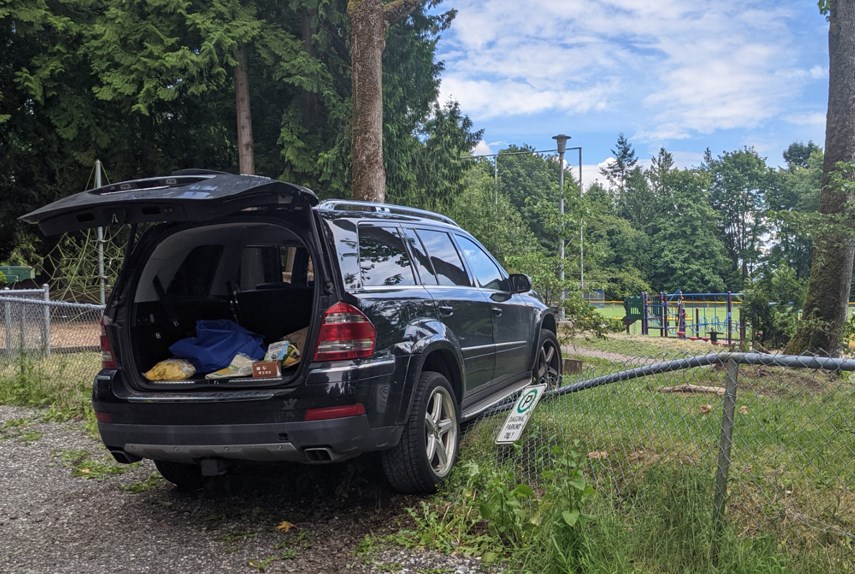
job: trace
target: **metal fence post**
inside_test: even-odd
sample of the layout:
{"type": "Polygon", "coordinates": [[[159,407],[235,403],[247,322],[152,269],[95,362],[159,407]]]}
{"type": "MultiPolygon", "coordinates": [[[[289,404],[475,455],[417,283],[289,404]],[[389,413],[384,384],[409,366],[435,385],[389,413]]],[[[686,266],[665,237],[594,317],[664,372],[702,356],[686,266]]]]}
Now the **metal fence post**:
{"type": "Polygon", "coordinates": [[[5,311],[5,349],[7,357],[12,357],[12,317],[11,302],[7,300],[4,305],[5,311]]]}
{"type": "Polygon", "coordinates": [[[44,321],[43,326],[44,330],[43,339],[43,346],[45,357],[50,356],[50,339],[51,335],[50,314],[50,293],[48,284],[43,285],[45,303],[44,308],[44,321]]]}
{"type": "Polygon", "coordinates": [[[720,552],[721,536],[723,531],[727,497],[728,476],[731,459],[731,452],[737,387],[738,381],[739,364],[732,359],[728,359],[726,365],[726,388],[723,403],[723,411],[720,434],[719,451],[715,482],[715,490],[713,516],[714,524],[714,537],[712,542],[711,555],[712,563],[717,565],[720,552]]]}

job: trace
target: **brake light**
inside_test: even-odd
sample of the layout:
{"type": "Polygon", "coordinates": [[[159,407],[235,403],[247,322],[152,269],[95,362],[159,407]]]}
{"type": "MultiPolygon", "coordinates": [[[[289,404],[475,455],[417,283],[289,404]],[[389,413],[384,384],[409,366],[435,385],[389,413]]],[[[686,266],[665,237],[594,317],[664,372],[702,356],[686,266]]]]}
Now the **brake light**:
{"type": "Polygon", "coordinates": [[[100,344],[102,363],[102,369],[116,369],[117,365],[115,361],[111,344],[107,334],[106,325],[109,320],[105,317],[102,317],[100,324],[100,344]]]}
{"type": "Polygon", "coordinates": [[[339,301],[326,310],[322,316],[316,349],[313,357],[313,361],[332,361],[371,357],[374,352],[376,336],[375,328],[368,318],[356,307],[339,301]]]}
{"type": "Polygon", "coordinates": [[[108,424],[112,423],[112,413],[95,411],[95,415],[98,422],[108,424]]]}
{"type": "Polygon", "coordinates": [[[308,409],[305,411],[304,420],[309,421],[326,420],[351,416],[356,416],[365,415],[366,412],[363,404],[357,403],[358,404],[308,409]]]}

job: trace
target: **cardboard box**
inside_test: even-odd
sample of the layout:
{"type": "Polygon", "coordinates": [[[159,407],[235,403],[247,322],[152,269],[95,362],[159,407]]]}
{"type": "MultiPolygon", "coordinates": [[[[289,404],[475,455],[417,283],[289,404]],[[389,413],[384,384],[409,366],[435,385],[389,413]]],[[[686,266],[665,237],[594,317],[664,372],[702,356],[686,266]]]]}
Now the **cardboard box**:
{"type": "Polygon", "coordinates": [[[253,378],[275,378],[281,376],[280,362],[273,360],[271,361],[257,361],[252,364],[252,374],[253,378]]]}

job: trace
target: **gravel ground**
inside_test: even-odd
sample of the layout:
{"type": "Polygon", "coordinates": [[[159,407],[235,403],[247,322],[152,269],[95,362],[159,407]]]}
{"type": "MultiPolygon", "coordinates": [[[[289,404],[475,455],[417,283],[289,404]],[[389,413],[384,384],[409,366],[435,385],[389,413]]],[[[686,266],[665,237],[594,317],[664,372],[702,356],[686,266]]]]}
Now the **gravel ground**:
{"type": "Polygon", "coordinates": [[[181,493],[160,478],[150,462],[118,467],[97,441],[84,432],[79,423],[42,422],[38,411],[0,405],[0,573],[157,573],[306,572],[473,574],[486,571],[477,559],[447,556],[373,544],[368,552],[356,553],[367,534],[386,535],[407,525],[406,507],[417,504],[419,499],[392,494],[370,459],[335,467],[296,466],[241,469],[193,493],[181,493]],[[286,532],[276,528],[285,520],[295,526],[286,532]],[[117,466],[121,474],[109,474],[117,466]]]}

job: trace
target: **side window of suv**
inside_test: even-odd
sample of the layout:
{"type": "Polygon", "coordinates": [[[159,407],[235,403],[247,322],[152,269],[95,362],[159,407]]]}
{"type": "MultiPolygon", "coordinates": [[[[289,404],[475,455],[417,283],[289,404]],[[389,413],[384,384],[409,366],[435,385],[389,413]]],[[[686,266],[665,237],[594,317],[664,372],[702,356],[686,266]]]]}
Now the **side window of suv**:
{"type": "Polygon", "coordinates": [[[431,263],[428,255],[421,241],[413,229],[404,228],[403,232],[411,253],[422,284],[427,286],[438,285],[439,281],[431,263]]]}
{"type": "Polygon", "coordinates": [[[368,226],[359,226],[359,262],[363,286],[416,285],[411,262],[404,246],[403,241],[395,228],[368,226]]]}
{"type": "Polygon", "coordinates": [[[479,286],[486,289],[498,290],[502,290],[502,273],[498,267],[488,255],[475,243],[467,237],[459,235],[455,235],[459,245],[479,286]]]}
{"type": "Polygon", "coordinates": [[[472,286],[462,261],[448,233],[424,229],[418,229],[417,234],[424,244],[440,285],[457,286],[472,286]]]}

